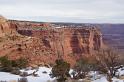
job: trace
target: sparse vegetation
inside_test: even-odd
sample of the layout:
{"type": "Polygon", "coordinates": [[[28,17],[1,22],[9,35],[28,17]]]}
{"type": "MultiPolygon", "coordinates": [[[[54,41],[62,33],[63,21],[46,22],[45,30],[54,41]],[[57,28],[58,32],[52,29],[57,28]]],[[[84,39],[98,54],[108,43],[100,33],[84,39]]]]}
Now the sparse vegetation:
{"type": "Polygon", "coordinates": [[[25,68],[27,66],[28,62],[28,60],[24,58],[19,58],[21,59],[15,60],[15,61],[17,65],[17,67],[21,68],[25,68]]]}
{"type": "Polygon", "coordinates": [[[120,63],[119,55],[115,53],[111,50],[103,50],[96,55],[96,60],[98,64],[97,65],[99,69],[99,71],[100,71],[108,76],[107,77],[107,78],[109,82],[112,82],[112,78],[115,77],[116,77],[116,73],[119,68],[121,64],[120,63]]]}
{"type": "Polygon", "coordinates": [[[13,73],[16,72],[12,70],[18,70],[18,68],[25,68],[27,66],[28,62],[25,58],[21,58],[16,60],[8,60],[10,59],[6,56],[4,56],[0,58],[1,70],[1,71],[10,72],[12,71],[13,73]]]}
{"type": "Polygon", "coordinates": [[[66,82],[64,81],[68,78],[66,77],[70,77],[69,72],[70,68],[70,64],[66,62],[62,59],[58,59],[57,61],[56,59],[56,64],[57,65],[53,66],[52,71],[52,76],[51,74],[52,77],[56,77],[58,82],[66,82]]]}
{"type": "Polygon", "coordinates": [[[12,63],[9,59],[8,61],[8,57],[6,56],[4,56],[0,58],[1,68],[2,71],[10,72],[12,69],[12,63]]]}
{"type": "Polygon", "coordinates": [[[81,79],[85,78],[88,73],[88,72],[96,70],[95,63],[90,61],[87,57],[84,56],[78,60],[77,61],[77,62],[73,69],[75,71],[72,72],[74,80],[75,79],[81,79]]]}
{"type": "Polygon", "coordinates": [[[86,59],[82,58],[78,60],[74,68],[73,77],[75,79],[80,79],[85,78],[86,74],[89,72],[89,68],[88,61],[86,59]]]}

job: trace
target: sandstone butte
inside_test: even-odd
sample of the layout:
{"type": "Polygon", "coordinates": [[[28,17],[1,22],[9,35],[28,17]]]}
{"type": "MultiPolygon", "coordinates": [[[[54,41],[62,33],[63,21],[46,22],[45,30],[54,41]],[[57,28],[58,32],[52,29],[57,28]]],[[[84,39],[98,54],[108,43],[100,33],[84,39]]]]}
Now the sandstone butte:
{"type": "Polygon", "coordinates": [[[83,26],[79,29],[72,28],[66,27],[66,29],[64,28],[57,28],[51,29],[50,23],[42,23],[36,22],[20,21],[8,20],[1,16],[0,17],[0,57],[6,55],[11,59],[17,59],[21,57],[24,57],[28,59],[29,63],[30,66],[41,65],[46,65],[53,64],[57,58],[62,58],[73,65],[77,59],[84,55],[93,55],[95,51],[97,51],[102,48],[103,48],[104,45],[102,39],[102,35],[98,28],[92,27],[83,27],[83,26]],[[43,29],[48,29],[46,30],[41,30],[43,29]],[[40,26],[40,31],[39,29],[40,26]]]}

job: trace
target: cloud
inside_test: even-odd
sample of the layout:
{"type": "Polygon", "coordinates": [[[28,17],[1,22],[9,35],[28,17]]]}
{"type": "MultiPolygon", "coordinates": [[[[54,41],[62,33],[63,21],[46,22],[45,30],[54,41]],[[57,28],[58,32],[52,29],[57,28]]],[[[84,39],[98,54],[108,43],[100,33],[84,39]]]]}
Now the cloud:
{"type": "MultiPolygon", "coordinates": [[[[124,11],[124,0],[0,0],[0,14],[1,14],[9,18],[13,19],[27,19],[28,17],[28,20],[32,19],[37,20],[37,16],[38,17],[46,17],[46,18],[48,22],[48,18],[51,18],[50,21],[57,21],[78,22],[76,21],[81,22],[105,22],[124,23],[124,15],[123,17],[124,11]]],[[[42,18],[40,19],[38,19],[38,21],[44,21],[42,18]]]]}

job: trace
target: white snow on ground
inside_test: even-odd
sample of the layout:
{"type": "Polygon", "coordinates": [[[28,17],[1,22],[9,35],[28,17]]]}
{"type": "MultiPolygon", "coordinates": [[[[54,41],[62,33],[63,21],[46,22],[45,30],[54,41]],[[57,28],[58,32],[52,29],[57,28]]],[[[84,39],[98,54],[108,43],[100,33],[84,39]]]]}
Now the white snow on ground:
{"type": "Polygon", "coordinates": [[[102,77],[102,78],[92,81],[93,82],[108,82],[105,77],[102,77]]]}
{"type": "Polygon", "coordinates": [[[120,75],[124,75],[124,67],[118,70],[119,74],[120,75]]]}
{"type": "MultiPolygon", "coordinates": [[[[97,79],[91,82],[108,82],[105,76],[103,76],[99,79],[97,79]]],[[[118,70],[119,77],[120,76],[124,75],[124,67],[118,70]]],[[[114,81],[112,82],[124,82],[124,78],[123,80],[115,78],[111,79],[114,81]]],[[[96,78],[101,75],[96,75],[95,78],[96,78]]],[[[93,73],[90,74],[93,75],[93,73]]]]}
{"type": "MultiPolygon", "coordinates": [[[[40,67],[38,72],[36,73],[40,76],[38,77],[28,76],[27,78],[29,82],[47,82],[49,80],[54,80],[54,78],[50,78],[49,73],[50,75],[51,69],[52,68],[40,67]],[[45,71],[48,73],[41,73],[45,71]]],[[[22,78],[20,76],[11,74],[10,73],[0,72],[0,82],[1,80],[4,81],[17,80],[19,79],[17,78],[22,78]]],[[[34,70],[28,70],[30,71],[24,71],[29,73],[29,74],[34,72],[34,70]]],[[[25,70],[20,70],[23,71],[25,70]]]]}
{"type": "MultiPolygon", "coordinates": [[[[92,81],[93,82],[108,82],[105,77],[102,77],[102,78],[92,81]]],[[[120,80],[116,78],[111,79],[114,81],[112,82],[124,82],[124,80],[120,80]]]]}
{"type": "MultiPolygon", "coordinates": [[[[28,80],[28,82],[47,82],[49,79],[51,81],[55,79],[56,78],[50,78],[49,74],[50,74],[52,68],[40,67],[39,68],[39,69],[37,73],[39,76],[40,77],[36,77],[30,76],[26,77],[28,80]],[[46,71],[48,73],[42,73],[46,71]]],[[[20,78],[22,78],[20,76],[11,74],[9,73],[4,72],[0,72],[0,82],[1,80],[4,81],[9,81],[16,80],[16,81],[20,78]]],[[[106,79],[106,77],[102,75],[97,74],[97,72],[90,72],[89,76],[90,75],[95,75],[95,77],[93,77],[94,79],[93,78],[91,82],[108,82],[106,79]]],[[[112,82],[124,82],[124,80],[120,80],[116,78],[111,79],[114,81],[112,82]]],[[[26,71],[24,72],[28,72],[28,74],[32,73],[37,70],[31,70],[25,71],[27,70],[21,70],[22,72],[26,71]]],[[[119,75],[124,75],[124,70],[119,69],[119,75]]],[[[72,71],[73,71],[71,68],[70,73],[70,75],[72,71]]]]}
{"type": "Polygon", "coordinates": [[[0,82],[1,80],[4,81],[17,80],[19,78],[21,78],[17,75],[13,75],[9,73],[1,72],[0,73],[0,82]]]}

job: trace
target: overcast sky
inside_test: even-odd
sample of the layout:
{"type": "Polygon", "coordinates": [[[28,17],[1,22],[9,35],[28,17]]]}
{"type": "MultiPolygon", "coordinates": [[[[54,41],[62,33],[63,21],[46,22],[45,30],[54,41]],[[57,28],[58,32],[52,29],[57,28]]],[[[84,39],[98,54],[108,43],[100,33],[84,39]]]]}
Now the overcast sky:
{"type": "Polygon", "coordinates": [[[0,0],[0,14],[10,19],[30,20],[39,21],[58,22],[72,22],[89,23],[124,23],[124,0],[0,0]]]}

